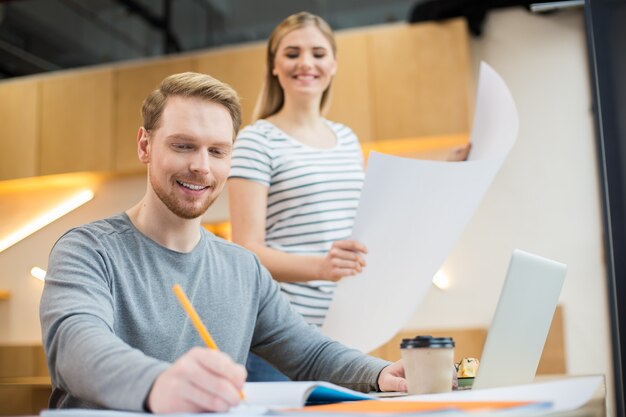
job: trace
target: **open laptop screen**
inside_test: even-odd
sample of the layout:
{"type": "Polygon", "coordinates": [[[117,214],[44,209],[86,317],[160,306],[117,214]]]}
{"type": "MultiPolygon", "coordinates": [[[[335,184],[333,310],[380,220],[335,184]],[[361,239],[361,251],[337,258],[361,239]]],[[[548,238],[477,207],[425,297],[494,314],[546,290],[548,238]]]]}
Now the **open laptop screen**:
{"type": "Polygon", "coordinates": [[[473,389],[479,389],[530,383],[534,380],[535,375],[558,301],[566,272],[566,265],[519,250],[514,250],[505,281],[487,337],[482,355],[478,373],[473,384],[473,389]]]}

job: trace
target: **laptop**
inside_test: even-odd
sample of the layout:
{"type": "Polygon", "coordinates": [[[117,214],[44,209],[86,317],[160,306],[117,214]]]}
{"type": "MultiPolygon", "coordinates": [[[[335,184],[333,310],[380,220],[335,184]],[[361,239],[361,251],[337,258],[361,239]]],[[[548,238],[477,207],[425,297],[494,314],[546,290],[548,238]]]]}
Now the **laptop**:
{"type": "Polygon", "coordinates": [[[512,255],[506,278],[486,340],[477,374],[473,383],[472,389],[479,389],[524,384],[533,382],[557,304],[566,273],[566,265],[519,250],[515,250],[512,255]]]}

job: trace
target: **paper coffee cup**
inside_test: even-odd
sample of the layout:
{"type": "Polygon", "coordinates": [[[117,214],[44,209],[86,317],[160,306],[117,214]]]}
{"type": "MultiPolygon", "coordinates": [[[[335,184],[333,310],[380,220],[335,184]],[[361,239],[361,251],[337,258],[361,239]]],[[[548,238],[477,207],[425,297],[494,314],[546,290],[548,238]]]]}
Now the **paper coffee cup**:
{"type": "Polygon", "coordinates": [[[418,336],[412,339],[403,339],[401,343],[401,353],[404,365],[409,395],[445,392],[451,391],[454,365],[454,340],[450,337],[418,336]]]}

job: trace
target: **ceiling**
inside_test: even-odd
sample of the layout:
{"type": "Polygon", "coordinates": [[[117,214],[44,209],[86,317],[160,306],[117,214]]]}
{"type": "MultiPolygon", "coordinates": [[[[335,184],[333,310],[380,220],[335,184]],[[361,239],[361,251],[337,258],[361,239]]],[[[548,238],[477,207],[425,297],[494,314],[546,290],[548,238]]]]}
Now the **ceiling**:
{"type": "Polygon", "coordinates": [[[222,45],[265,39],[276,24],[289,14],[305,10],[321,15],[336,29],[407,20],[411,7],[422,0],[11,0],[0,0],[0,78],[8,78],[61,69],[175,53],[222,45]]]}
{"type": "Polygon", "coordinates": [[[480,36],[487,12],[493,8],[523,6],[532,9],[536,5],[556,8],[583,4],[582,0],[307,0],[0,0],[0,79],[111,62],[157,56],[218,46],[266,39],[276,24],[290,14],[304,10],[320,15],[327,20],[334,29],[340,29],[393,22],[426,20],[465,16],[471,33],[480,36]]]}

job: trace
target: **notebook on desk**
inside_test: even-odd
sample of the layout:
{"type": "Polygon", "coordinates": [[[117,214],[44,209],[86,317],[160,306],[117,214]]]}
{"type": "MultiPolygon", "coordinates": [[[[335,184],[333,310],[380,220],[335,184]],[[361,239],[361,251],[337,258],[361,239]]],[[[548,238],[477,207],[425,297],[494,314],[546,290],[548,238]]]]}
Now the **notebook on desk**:
{"type": "Polygon", "coordinates": [[[514,250],[505,281],[487,337],[481,358],[479,369],[473,384],[473,389],[479,389],[531,383],[534,378],[557,304],[566,273],[566,265],[519,250],[514,250]]]}

